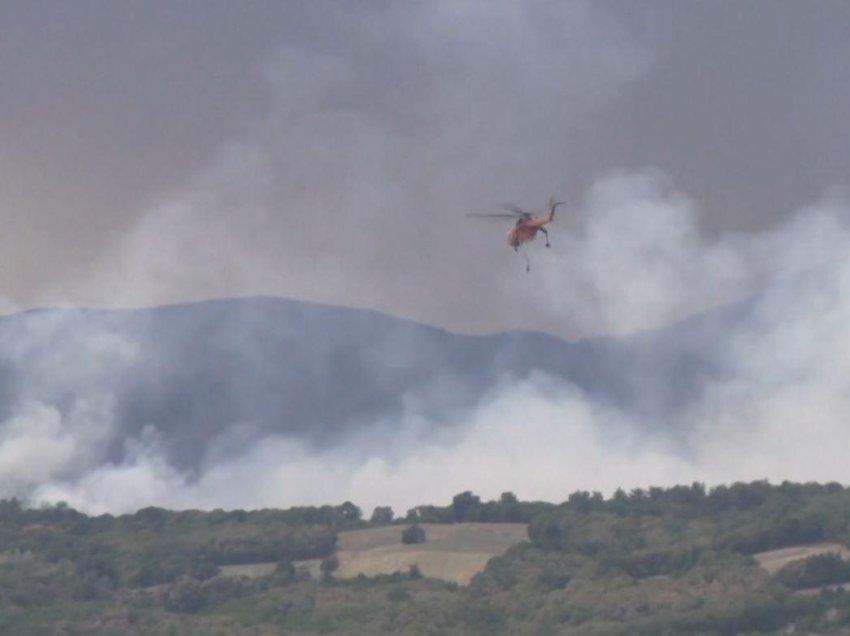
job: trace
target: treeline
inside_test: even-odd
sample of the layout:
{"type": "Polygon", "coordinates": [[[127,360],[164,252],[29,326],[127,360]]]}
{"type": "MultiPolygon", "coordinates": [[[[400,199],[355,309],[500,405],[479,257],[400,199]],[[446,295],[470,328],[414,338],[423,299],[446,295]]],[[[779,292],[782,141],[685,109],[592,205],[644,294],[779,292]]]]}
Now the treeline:
{"type": "Polygon", "coordinates": [[[0,562],[15,564],[15,569],[30,568],[36,581],[43,572],[44,585],[21,585],[14,581],[14,571],[7,568],[0,573],[9,575],[0,585],[0,601],[4,584],[15,588],[6,598],[18,598],[23,603],[49,600],[70,590],[71,597],[81,600],[109,597],[115,590],[146,587],[174,582],[182,578],[203,582],[219,574],[219,566],[323,558],[333,553],[336,546],[338,528],[354,527],[359,521],[359,510],[352,504],[286,510],[236,511],[171,511],[154,507],[144,508],[133,514],[115,516],[105,515],[90,517],[63,505],[29,508],[16,499],[0,500],[0,562]],[[52,582],[62,580],[62,589],[56,589],[52,582]]]}
{"type": "Polygon", "coordinates": [[[498,500],[482,502],[480,497],[467,490],[454,496],[451,504],[447,506],[422,505],[408,510],[404,523],[448,523],[471,522],[512,523],[529,523],[537,514],[557,508],[554,504],[543,502],[522,502],[511,492],[504,492],[498,500]]]}
{"type": "MultiPolygon", "coordinates": [[[[734,512],[744,512],[765,506],[782,507],[794,506],[817,497],[840,494],[846,491],[842,485],[834,482],[825,484],[784,482],[774,486],[764,479],[747,483],[739,482],[707,489],[704,484],[697,482],[669,487],[636,488],[629,492],[619,489],[606,499],[601,492],[575,491],[561,504],[521,501],[511,492],[504,492],[498,500],[484,501],[470,490],[457,494],[448,506],[422,505],[410,509],[403,518],[395,519],[396,523],[514,522],[527,523],[544,514],[565,511],[581,513],[606,512],[621,515],[675,516],[690,519],[734,512]]],[[[779,537],[766,536],[762,543],[771,544],[785,541],[787,536],[793,541],[817,540],[816,520],[812,519],[785,520],[779,537]]],[[[389,523],[394,521],[392,510],[388,508],[375,508],[371,523],[389,523]]],[[[764,549],[761,544],[745,548],[752,552],[764,549]]]]}
{"type": "MultiPolygon", "coordinates": [[[[692,539],[691,551],[704,548],[723,549],[743,554],[749,554],[798,544],[829,540],[847,543],[850,539],[850,492],[838,484],[798,484],[787,482],[774,486],[765,480],[706,489],[701,483],[669,488],[634,489],[628,494],[620,490],[606,500],[601,494],[580,491],[573,494],[562,504],[533,518],[529,531],[530,540],[544,549],[571,550],[593,553],[596,545],[619,546],[624,550],[639,550],[642,546],[630,545],[628,539],[611,539],[609,528],[629,528],[633,519],[642,519],[644,524],[654,524],[671,532],[689,532],[692,539]],[[582,529],[593,525],[590,533],[582,529]]],[[[665,555],[652,557],[658,561],[682,562],[693,558],[685,554],[665,555]]]]}
{"type": "Polygon", "coordinates": [[[104,531],[123,526],[158,530],[179,527],[214,527],[230,523],[246,523],[252,525],[319,525],[341,530],[362,525],[362,510],[349,501],[337,506],[326,505],[318,506],[294,507],[286,509],[234,510],[226,511],[219,509],[209,511],[193,510],[173,511],[158,507],[146,507],[134,513],[115,516],[107,514],[92,517],[71,508],[62,502],[55,505],[34,507],[24,505],[19,499],[14,498],[0,499],[0,525],[8,526],[39,525],[57,525],[83,533],[89,530],[104,531]]]}
{"type": "Polygon", "coordinates": [[[627,493],[620,488],[607,500],[600,492],[575,491],[558,507],[582,512],[603,511],[624,515],[635,514],[660,516],[673,514],[689,518],[735,511],[746,511],[780,500],[791,505],[817,497],[841,493],[845,490],[841,484],[833,482],[827,484],[783,482],[777,485],[770,484],[767,480],[748,482],[737,482],[730,485],[719,485],[709,490],[701,482],[694,482],[690,486],[678,485],[669,488],[653,487],[648,489],[636,488],[627,493]]]}

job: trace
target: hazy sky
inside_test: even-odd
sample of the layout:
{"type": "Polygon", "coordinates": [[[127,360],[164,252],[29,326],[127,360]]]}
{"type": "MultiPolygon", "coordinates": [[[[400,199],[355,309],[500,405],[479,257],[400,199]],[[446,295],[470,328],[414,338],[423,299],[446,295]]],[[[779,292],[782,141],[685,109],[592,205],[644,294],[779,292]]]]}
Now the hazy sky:
{"type": "MultiPolygon", "coordinates": [[[[660,327],[734,299],[749,298],[750,314],[712,346],[723,369],[685,410],[687,425],[665,440],[646,436],[649,423],[545,377],[493,387],[449,441],[418,436],[443,424],[411,411],[380,435],[322,454],[282,435],[260,438],[192,480],[167,462],[155,436],[129,439],[124,463],[104,462],[91,451],[114,423],[108,399],[82,394],[69,414],[50,401],[17,402],[0,426],[0,473],[8,484],[32,472],[45,500],[65,499],[88,510],[118,510],[155,503],[179,506],[287,505],[352,499],[361,505],[439,503],[468,488],[490,498],[509,488],[523,497],[561,500],[574,489],[759,478],[850,481],[846,452],[850,346],[850,2],[801,0],[589,2],[495,0],[427,2],[21,1],[0,4],[0,313],[45,304],[141,306],[214,297],[270,294],[376,309],[465,332],[539,328],[561,336],[632,333],[660,327]],[[509,203],[540,211],[551,194],[566,202],[551,229],[552,249],[530,244],[531,273],[505,243],[505,223],[468,219],[465,213],[493,211],[509,203]],[[82,456],[88,472],[65,478],[82,456]],[[244,484],[264,484],[245,503],[244,484]]],[[[79,355],[44,369],[45,383],[78,369],[79,355]]],[[[36,337],[11,343],[21,350],[45,345],[36,337]]],[[[132,343],[106,343],[122,354],[132,343]]]]}
{"type": "MultiPolygon", "coordinates": [[[[730,244],[778,231],[800,210],[846,189],[850,167],[850,4],[843,2],[514,2],[180,2],[4,2],[0,7],[0,293],[5,311],[40,304],[145,305],[228,295],[275,294],[374,308],[463,331],[537,327],[565,336],[649,327],[748,292],[747,284],[721,285],[699,302],[673,303],[645,320],[616,321],[583,308],[597,301],[630,312],[630,291],[601,292],[577,252],[601,267],[624,250],[645,264],[648,251],[677,249],[681,241],[708,245],[706,258],[715,258],[730,244]],[[649,198],[687,211],[686,229],[643,237],[640,219],[589,254],[600,191],[648,180],[655,189],[649,198]],[[466,219],[464,213],[487,211],[509,202],[540,210],[551,193],[566,201],[552,229],[552,250],[531,244],[532,271],[504,244],[505,225],[466,219]]],[[[629,261],[625,261],[620,281],[630,283],[629,261]]],[[[678,283],[699,284],[699,273],[678,283]]]]}

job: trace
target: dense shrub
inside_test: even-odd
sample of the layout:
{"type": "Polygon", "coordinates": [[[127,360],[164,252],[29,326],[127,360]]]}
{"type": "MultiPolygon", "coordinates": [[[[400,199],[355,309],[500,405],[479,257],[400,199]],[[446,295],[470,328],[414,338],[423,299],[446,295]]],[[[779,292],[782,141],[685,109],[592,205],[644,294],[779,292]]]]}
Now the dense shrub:
{"type": "Polygon", "coordinates": [[[408,545],[422,543],[426,541],[426,534],[424,529],[418,524],[412,524],[404,529],[401,535],[401,539],[402,543],[408,545]]]}
{"type": "Polygon", "coordinates": [[[782,568],[776,575],[778,580],[791,589],[801,589],[850,582],[850,562],[843,560],[838,553],[827,553],[812,556],[802,560],[793,562],[782,568]]]}

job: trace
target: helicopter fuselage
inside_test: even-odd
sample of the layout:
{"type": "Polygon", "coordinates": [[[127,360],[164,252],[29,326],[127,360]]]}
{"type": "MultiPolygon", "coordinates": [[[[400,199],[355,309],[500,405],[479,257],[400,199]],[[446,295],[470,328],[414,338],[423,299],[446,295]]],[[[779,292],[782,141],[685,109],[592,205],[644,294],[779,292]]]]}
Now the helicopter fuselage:
{"type": "Polygon", "coordinates": [[[547,216],[532,216],[531,218],[518,220],[515,226],[508,232],[507,239],[508,245],[516,249],[523,243],[531,241],[535,239],[538,232],[545,224],[549,223],[552,219],[547,216]]]}

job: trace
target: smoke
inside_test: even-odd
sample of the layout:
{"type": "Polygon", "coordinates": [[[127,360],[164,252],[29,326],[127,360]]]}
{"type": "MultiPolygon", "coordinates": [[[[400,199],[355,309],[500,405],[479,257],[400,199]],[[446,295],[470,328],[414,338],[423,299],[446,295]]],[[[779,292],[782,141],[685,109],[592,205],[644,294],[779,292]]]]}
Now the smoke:
{"type": "MultiPolygon", "coordinates": [[[[264,114],[221,145],[207,165],[121,214],[130,218],[111,240],[88,255],[84,268],[56,278],[38,294],[37,303],[134,307],[198,299],[265,294],[372,308],[465,332],[552,326],[556,321],[542,295],[524,284],[508,298],[501,281],[516,283],[523,270],[504,244],[505,227],[466,219],[465,213],[513,202],[536,210],[554,190],[574,201],[568,189],[586,186],[572,175],[579,162],[570,149],[598,116],[617,102],[619,91],[642,78],[651,67],[652,55],[618,17],[587,3],[522,6],[502,1],[486,5],[442,3],[404,7],[325,11],[320,7],[292,17],[304,27],[284,35],[248,70],[265,95],[264,114]],[[484,311],[469,307],[469,289],[475,287],[484,311]],[[433,290],[439,302],[423,299],[423,289],[433,290]]],[[[558,332],[575,336],[577,325],[561,325],[558,332]]]]}
{"type": "MultiPolygon", "coordinates": [[[[777,228],[759,233],[708,238],[698,230],[698,207],[664,176],[653,171],[629,175],[621,173],[599,181],[590,190],[566,249],[541,269],[540,277],[556,312],[622,334],[651,329],[668,330],[671,322],[744,297],[741,316],[713,334],[713,342],[691,343],[718,362],[718,373],[703,380],[696,397],[662,427],[566,383],[538,373],[520,382],[508,375],[479,397],[478,406],[453,427],[444,426],[450,414],[426,413],[416,399],[406,400],[407,410],[400,418],[358,424],[331,446],[319,448],[278,434],[249,437],[210,452],[196,473],[182,472],[172,465],[154,427],[125,442],[128,450],[122,462],[91,464],[71,474],[62,471],[79,457],[89,431],[77,414],[62,422],[50,408],[31,408],[4,423],[0,451],[4,473],[37,486],[33,495],[36,500],[59,501],[93,512],[133,510],[144,505],[243,508],[333,503],[349,499],[368,510],[375,505],[391,505],[398,513],[421,503],[446,503],[455,493],[470,489],[487,499],[509,489],[524,499],[564,500],[575,489],[603,490],[702,481],[712,484],[748,479],[849,481],[844,453],[850,398],[850,210],[839,195],[830,195],[777,228]],[[34,474],[12,459],[42,453],[49,459],[34,474]]],[[[408,342],[404,353],[414,358],[425,353],[408,342]]],[[[639,370],[648,377],[659,371],[649,367],[639,370]]],[[[439,385],[451,391],[451,380],[439,385]]]]}
{"type": "Polygon", "coordinates": [[[76,401],[66,418],[53,406],[37,402],[22,404],[14,414],[0,425],[0,477],[3,481],[2,495],[9,496],[28,492],[50,480],[67,476],[74,477],[96,467],[102,460],[103,447],[109,438],[109,425],[111,420],[107,405],[93,404],[84,399],[76,401]]]}
{"type": "MultiPolygon", "coordinates": [[[[788,47],[787,27],[805,24],[780,11],[768,30],[761,7],[742,9],[738,20],[703,19],[702,11],[661,21],[657,11],[614,10],[595,3],[446,3],[328,9],[322,2],[286,14],[282,33],[258,61],[253,44],[238,51],[254,65],[227,66],[241,90],[215,89],[229,104],[207,114],[196,89],[176,120],[168,97],[195,75],[192,56],[177,46],[182,70],[165,83],[155,69],[122,66],[120,55],[83,56],[111,62],[101,72],[144,81],[139,98],[94,99],[75,114],[66,94],[45,89],[40,119],[27,120],[33,90],[11,91],[31,138],[48,142],[17,151],[35,164],[30,190],[43,190],[47,166],[61,182],[94,163],[81,184],[6,203],[39,228],[6,233],[22,264],[2,273],[15,301],[0,297],[0,312],[34,304],[141,306],[214,297],[270,294],[380,310],[467,333],[534,328],[569,338],[614,334],[627,343],[728,303],[744,302],[741,318],[693,346],[718,367],[670,421],[651,422],[570,383],[539,375],[520,381],[509,375],[480,395],[471,413],[434,412],[426,398],[458,390],[449,371],[420,393],[404,396],[405,412],[396,418],[356,423],[334,447],[316,447],[294,438],[257,432],[241,420],[218,432],[196,471],[176,467],[160,421],[126,435],[115,406],[128,390],[114,370],[146,360],[138,341],[89,327],[84,314],[63,327],[84,336],[71,346],[52,325],[37,321],[4,347],[0,368],[39,360],[19,386],[0,386],[0,495],[27,494],[37,501],[64,501],[87,511],[125,511],[148,505],[245,508],[354,501],[364,507],[444,502],[467,488],[489,498],[510,489],[522,497],[561,500],[576,488],[604,490],[697,480],[713,483],[752,478],[850,480],[842,452],[847,435],[850,286],[850,210],[841,193],[830,193],[787,218],[787,209],[829,179],[846,180],[846,147],[838,142],[847,115],[845,36],[840,29],[797,33],[807,52],[788,47]],[[491,210],[504,201],[537,210],[552,193],[568,201],[552,226],[552,249],[529,245],[532,273],[504,244],[505,227],[467,222],[464,212],[491,210]],[[163,156],[146,149],[149,141],[197,119],[214,128],[232,112],[252,114],[211,134],[176,136],[220,148],[206,164],[196,157],[170,163],[179,142],[162,142],[163,156]],[[56,225],[51,241],[39,232],[54,209],[73,232],[56,225]],[[124,138],[127,122],[151,111],[159,115],[124,138]],[[812,99],[782,99],[772,79],[781,76],[789,94],[812,99]],[[115,182],[98,195],[84,192],[94,182],[115,182]],[[84,209],[103,198],[110,206],[90,215],[84,209]],[[726,56],[715,57],[721,24],[726,56]],[[74,146],[80,128],[93,146],[74,146]],[[56,103],[69,110],[68,119],[53,116],[56,103]],[[122,186],[134,184],[137,196],[124,199],[122,186]],[[61,126],[62,153],[57,147],[53,120],[61,126]],[[155,185],[144,180],[147,170],[161,175],[155,185]],[[104,130],[100,103],[111,104],[104,130]]],[[[416,343],[392,344],[400,360],[429,354],[416,343]]],[[[220,33],[253,41],[251,29],[233,28],[229,12],[220,33]]],[[[639,369],[646,380],[661,377],[657,368],[639,369]]],[[[223,64],[233,56],[216,48],[223,64]]]]}
{"type": "Polygon", "coordinates": [[[616,174],[597,182],[591,189],[580,212],[576,231],[563,239],[565,246],[556,254],[557,264],[544,270],[547,291],[558,314],[570,317],[583,332],[624,334],[660,327],[685,317],[743,297],[752,291],[753,278],[757,275],[748,258],[748,248],[727,237],[711,241],[700,236],[696,203],[674,189],[669,177],[654,169],[637,174],[616,174]]]}
{"type": "Polygon", "coordinates": [[[377,505],[391,505],[398,513],[420,503],[448,502],[455,493],[471,488],[487,497],[511,490],[524,497],[560,501],[574,484],[586,483],[588,475],[605,474],[604,481],[594,486],[610,490],[622,484],[618,479],[642,475],[642,484],[666,481],[686,473],[684,460],[645,447],[632,429],[631,439],[609,445],[601,432],[623,416],[589,402],[567,387],[560,387],[540,378],[516,388],[500,387],[458,432],[438,440],[425,433],[429,423],[418,421],[398,421],[394,432],[387,427],[377,435],[373,430],[343,446],[319,453],[279,436],[257,440],[244,452],[207,466],[196,482],[174,472],[153,447],[122,465],[103,466],[76,481],[47,484],[37,491],[36,498],[52,501],[66,500],[74,506],[93,511],[132,510],[151,503],[176,507],[243,508],[317,504],[353,500],[368,510],[377,505]],[[540,384],[554,390],[556,397],[542,391],[540,384]]]}
{"type": "Polygon", "coordinates": [[[208,167],[183,187],[162,197],[143,214],[131,229],[100,254],[92,263],[88,273],[58,288],[47,289],[45,298],[86,305],[137,306],[226,295],[235,288],[247,293],[263,291],[272,273],[272,267],[261,250],[252,249],[253,237],[259,234],[263,225],[271,225],[268,199],[271,179],[266,159],[259,147],[243,144],[230,144],[221,148],[208,167]]]}

